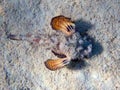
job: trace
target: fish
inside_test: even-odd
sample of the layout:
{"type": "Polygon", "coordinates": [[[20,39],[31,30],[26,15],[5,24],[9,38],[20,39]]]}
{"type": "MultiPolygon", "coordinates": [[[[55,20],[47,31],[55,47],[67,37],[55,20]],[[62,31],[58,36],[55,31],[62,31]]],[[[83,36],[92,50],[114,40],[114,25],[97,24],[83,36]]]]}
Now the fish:
{"type": "Polygon", "coordinates": [[[31,33],[28,33],[23,35],[11,34],[11,33],[7,35],[7,39],[8,38],[12,40],[23,41],[27,41],[34,44],[39,44],[39,46],[43,46],[47,49],[51,50],[51,52],[58,58],[47,58],[47,60],[42,63],[44,63],[46,68],[52,71],[54,71],[64,67],[65,66],[69,65],[71,61],[75,61],[77,57],[80,61],[81,60],[85,58],[89,58],[92,52],[92,42],[86,38],[88,37],[86,34],[85,38],[80,35],[79,32],[75,31],[75,23],[69,18],[62,15],[58,15],[60,16],[53,17],[51,20],[50,24],[52,28],[53,29],[57,31],[61,31],[63,33],[56,32],[56,34],[49,35],[47,34],[39,34],[35,35],[31,33]]]}

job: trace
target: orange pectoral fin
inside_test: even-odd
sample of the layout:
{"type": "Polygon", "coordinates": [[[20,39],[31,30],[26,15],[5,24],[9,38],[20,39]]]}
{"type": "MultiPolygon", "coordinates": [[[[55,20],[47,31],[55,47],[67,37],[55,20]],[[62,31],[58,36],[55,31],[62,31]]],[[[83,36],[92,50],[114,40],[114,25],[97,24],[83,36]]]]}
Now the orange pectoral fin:
{"type": "Polygon", "coordinates": [[[61,31],[68,36],[72,35],[75,31],[75,25],[71,20],[71,19],[61,15],[53,18],[52,17],[51,24],[52,28],[55,30],[60,30],[61,31]]]}
{"type": "Polygon", "coordinates": [[[67,58],[61,58],[57,59],[47,59],[49,60],[45,61],[45,65],[48,69],[53,70],[53,71],[63,67],[64,66],[68,64],[69,64],[69,62],[71,61],[67,60],[67,58]]]}

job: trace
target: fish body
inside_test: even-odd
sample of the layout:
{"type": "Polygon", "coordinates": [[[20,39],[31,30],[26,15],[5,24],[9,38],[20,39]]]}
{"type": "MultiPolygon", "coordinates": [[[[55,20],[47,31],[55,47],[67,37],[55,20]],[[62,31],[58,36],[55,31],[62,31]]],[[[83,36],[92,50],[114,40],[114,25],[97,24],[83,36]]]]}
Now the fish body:
{"type": "Polygon", "coordinates": [[[92,45],[91,41],[89,41],[87,36],[83,37],[78,33],[80,32],[75,32],[75,25],[71,20],[70,18],[60,15],[61,16],[53,17],[51,21],[51,26],[54,30],[64,32],[62,33],[56,32],[56,34],[53,34],[49,36],[47,35],[41,35],[43,34],[35,35],[31,34],[21,35],[17,35],[9,34],[8,37],[9,39],[16,40],[25,40],[30,42],[34,42],[38,44],[43,45],[45,47],[50,48],[51,52],[56,56],[59,58],[53,59],[54,58],[49,59],[44,62],[45,65],[48,69],[53,71],[61,68],[69,64],[71,60],[73,60],[77,58],[82,59],[89,56],[91,54],[92,50],[92,45]]]}

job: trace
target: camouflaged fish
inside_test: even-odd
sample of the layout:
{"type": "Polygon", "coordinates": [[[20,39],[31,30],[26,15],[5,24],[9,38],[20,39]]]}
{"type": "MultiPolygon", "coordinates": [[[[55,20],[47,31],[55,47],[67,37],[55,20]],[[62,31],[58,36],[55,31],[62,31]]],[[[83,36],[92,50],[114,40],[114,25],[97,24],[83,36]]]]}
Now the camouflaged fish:
{"type": "Polygon", "coordinates": [[[35,42],[46,47],[46,48],[50,48],[51,52],[56,56],[59,58],[53,58],[49,59],[44,62],[46,67],[50,70],[56,70],[61,68],[69,64],[71,60],[74,60],[78,58],[80,59],[84,59],[85,57],[89,57],[92,52],[92,45],[91,41],[88,36],[84,36],[84,37],[79,34],[79,32],[76,32],[75,29],[75,25],[71,19],[67,17],[60,15],[61,16],[57,16],[53,18],[52,17],[51,24],[50,22],[52,28],[57,31],[61,31],[63,33],[57,32],[49,36],[47,35],[41,35],[43,34],[37,35],[28,34],[24,35],[17,35],[9,34],[8,37],[9,38],[13,40],[25,40],[31,42],[35,42]]]}

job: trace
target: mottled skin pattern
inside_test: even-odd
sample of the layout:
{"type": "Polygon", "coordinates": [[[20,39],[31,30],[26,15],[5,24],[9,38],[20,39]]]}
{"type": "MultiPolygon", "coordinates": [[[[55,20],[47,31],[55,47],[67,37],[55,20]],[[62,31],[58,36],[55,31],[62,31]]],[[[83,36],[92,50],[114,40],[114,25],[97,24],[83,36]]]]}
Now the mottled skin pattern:
{"type": "Polygon", "coordinates": [[[52,70],[56,70],[63,67],[64,66],[69,64],[71,60],[78,59],[78,58],[80,59],[84,59],[85,57],[89,57],[89,55],[90,55],[92,51],[92,47],[91,40],[89,40],[87,36],[82,37],[78,32],[75,32],[75,24],[70,20],[71,19],[61,15],[56,17],[55,17],[51,20],[51,24],[52,28],[56,30],[56,31],[58,30],[64,33],[65,34],[63,34],[59,32],[55,32],[57,33],[50,36],[44,35],[34,35],[30,34],[24,35],[11,35],[13,34],[8,35],[8,39],[9,38],[13,40],[24,40],[42,45],[47,45],[47,49],[48,48],[51,50],[53,54],[57,56],[59,58],[53,59],[47,59],[49,60],[45,61],[45,65],[48,69],[52,70]]]}

